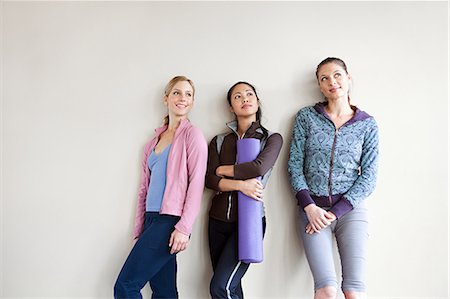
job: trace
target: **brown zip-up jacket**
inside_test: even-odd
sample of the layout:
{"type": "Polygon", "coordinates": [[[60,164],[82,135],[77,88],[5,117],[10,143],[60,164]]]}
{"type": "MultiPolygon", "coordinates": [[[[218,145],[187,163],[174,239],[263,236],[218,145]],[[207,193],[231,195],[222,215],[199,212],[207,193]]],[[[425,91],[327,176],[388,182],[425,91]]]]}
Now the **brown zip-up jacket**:
{"type": "Polygon", "coordinates": [[[215,172],[217,167],[224,165],[234,165],[234,177],[228,179],[244,180],[265,175],[274,166],[282,146],[283,141],[282,136],[278,133],[273,133],[268,138],[268,130],[261,126],[259,121],[253,122],[249,129],[245,133],[243,138],[249,138],[266,139],[265,146],[255,160],[246,163],[236,164],[236,157],[237,151],[236,143],[239,137],[237,131],[237,123],[234,121],[227,124],[231,131],[223,137],[223,142],[220,151],[218,151],[217,144],[218,136],[215,136],[210,143],[208,153],[208,163],[206,175],[206,187],[217,191],[213,197],[209,215],[212,218],[227,222],[233,222],[237,221],[237,191],[227,192],[221,192],[219,189],[219,182],[222,178],[217,176],[215,172]]]}

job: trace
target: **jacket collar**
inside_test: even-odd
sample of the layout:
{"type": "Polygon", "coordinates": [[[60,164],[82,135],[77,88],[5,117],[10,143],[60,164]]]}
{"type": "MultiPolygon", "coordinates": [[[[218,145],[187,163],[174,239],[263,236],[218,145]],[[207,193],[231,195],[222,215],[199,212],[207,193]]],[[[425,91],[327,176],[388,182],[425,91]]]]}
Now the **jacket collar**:
{"type": "MultiPolygon", "coordinates": [[[[254,123],[253,121],[250,127],[249,127],[245,133],[246,134],[248,133],[252,133],[256,132],[263,133],[262,127],[260,123],[260,120],[256,120],[254,123]]],[[[237,120],[236,120],[229,122],[226,124],[228,128],[229,128],[240,138],[239,134],[238,133],[238,127],[237,120]]]]}
{"type": "MultiPolygon", "coordinates": [[[[372,117],[372,116],[356,107],[357,106],[351,106],[351,107],[355,112],[353,116],[350,120],[345,123],[345,125],[349,125],[355,123],[355,122],[364,120],[372,117]]],[[[315,108],[316,112],[322,115],[326,118],[331,121],[331,120],[325,110],[325,108],[327,104],[327,102],[319,102],[314,105],[314,110],[315,108]]]]}
{"type": "MultiPolygon", "coordinates": [[[[190,121],[187,119],[182,119],[176,131],[175,135],[177,135],[187,127],[190,125],[190,121]]],[[[169,125],[165,124],[164,125],[160,127],[155,129],[155,133],[157,137],[167,130],[168,126],[169,125]]]]}

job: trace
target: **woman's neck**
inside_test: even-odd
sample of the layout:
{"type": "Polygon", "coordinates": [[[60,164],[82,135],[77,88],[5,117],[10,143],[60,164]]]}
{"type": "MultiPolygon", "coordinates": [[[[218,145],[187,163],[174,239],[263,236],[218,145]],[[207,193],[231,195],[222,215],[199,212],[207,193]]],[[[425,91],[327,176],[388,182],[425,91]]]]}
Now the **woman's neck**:
{"type": "Polygon", "coordinates": [[[240,138],[241,137],[242,137],[251,125],[252,123],[256,121],[256,117],[243,117],[237,119],[238,126],[237,130],[240,138]]]}
{"type": "Polygon", "coordinates": [[[187,119],[184,117],[185,118],[175,117],[169,117],[169,121],[167,131],[176,131],[180,124],[183,119],[187,119]]]}
{"type": "Polygon", "coordinates": [[[349,115],[353,114],[354,112],[349,103],[347,99],[341,98],[340,99],[332,100],[328,100],[328,102],[326,106],[325,107],[326,112],[330,115],[338,117],[349,115]]]}

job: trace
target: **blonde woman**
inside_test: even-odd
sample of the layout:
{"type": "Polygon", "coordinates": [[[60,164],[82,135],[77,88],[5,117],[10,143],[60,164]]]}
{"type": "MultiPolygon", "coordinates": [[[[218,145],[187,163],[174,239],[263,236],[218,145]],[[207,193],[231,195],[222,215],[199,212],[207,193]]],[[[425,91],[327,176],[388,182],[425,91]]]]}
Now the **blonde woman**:
{"type": "Polygon", "coordinates": [[[189,122],[188,115],[193,106],[195,89],[192,81],[184,76],[176,76],[166,86],[163,99],[168,111],[163,127],[157,128],[152,139],[146,144],[142,161],[141,177],[135,223],[134,236],[137,241],[124,264],[114,287],[114,298],[119,299],[142,298],[140,291],[149,281],[153,293],[151,298],[178,298],[176,279],[177,266],[176,259],[176,254],[187,248],[193,224],[199,211],[202,195],[207,162],[207,143],[201,131],[189,122]]]}

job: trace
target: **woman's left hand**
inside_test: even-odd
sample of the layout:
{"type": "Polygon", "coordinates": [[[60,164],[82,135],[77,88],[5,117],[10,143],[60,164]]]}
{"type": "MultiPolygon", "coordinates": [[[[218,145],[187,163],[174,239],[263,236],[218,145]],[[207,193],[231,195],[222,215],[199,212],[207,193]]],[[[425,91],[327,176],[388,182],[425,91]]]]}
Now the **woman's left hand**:
{"type": "MultiPolygon", "coordinates": [[[[333,214],[335,213],[330,212],[326,212],[325,215],[328,220],[329,220],[330,224],[335,220],[338,218],[333,214]]],[[[313,228],[309,221],[308,223],[305,230],[307,234],[312,234],[316,232],[313,228]]]]}
{"type": "Polygon", "coordinates": [[[172,254],[177,253],[186,249],[189,241],[189,236],[182,233],[176,229],[172,232],[169,242],[169,247],[171,247],[170,253],[172,254]]]}

